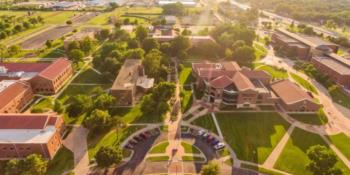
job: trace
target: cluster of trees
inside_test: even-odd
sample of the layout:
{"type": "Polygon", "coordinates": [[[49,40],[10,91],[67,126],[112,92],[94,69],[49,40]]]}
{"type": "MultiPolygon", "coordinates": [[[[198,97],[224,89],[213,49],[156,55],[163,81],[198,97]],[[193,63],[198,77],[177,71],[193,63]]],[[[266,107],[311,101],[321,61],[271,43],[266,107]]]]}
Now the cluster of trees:
{"type": "Polygon", "coordinates": [[[0,16],[0,40],[3,39],[4,39],[19,32],[29,29],[36,25],[44,23],[44,19],[40,16],[32,17],[24,17],[26,16],[19,17],[7,15],[2,15],[4,16],[0,16]]]}
{"type": "Polygon", "coordinates": [[[9,47],[6,46],[2,44],[0,44],[0,59],[5,58],[7,58],[12,57],[20,53],[21,53],[22,49],[19,45],[13,45],[9,47]]]}
{"type": "Polygon", "coordinates": [[[176,3],[169,4],[162,6],[163,12],[163,14],[168,15],[182,16],[186,14],[186,9],[184,5],[182,3],[178,2],[176,3]]]}
{"type": "Polygon", "coordinates": [[[307,155],[310,161],[310,163],[305,167],[309,170],[315,175],[341,175],[343,174],[342,170],[336,167],[335,166],[338,160],[336,155],[328,148],[324,146],[318,145],[317,145],[310,147],[307,151],[307,155]]]}
{"type": "Polygon", "coordinates": [[[176,85],[173,83],[166,82],[162,82],[153,88],[152,93],[149,94],[144,96],[141,102],[141,111],[146,115],[155,115],[160,116],[166,113],[170,108],[168,101],[174,96],[176,85]]]}
{"type": "Polygon", "coordinates": [[[309,21],[318,22],[322,24],[329,20],[334,21],[338,25],[350,25],[350,1],[346,0],[334,0],[330,1],[322,0],[287,0],[289,1],[281,0],[263,0],[265,1],[257,0],[238,0],[241,2],[253,4],[257,7],[264,9],[271,10],[278,14],[286,16],[302,21],[309,21]]]}
{"type": "Polygon", "coordinates": [[[292,22],[289,27],[289,30],[292,32],[295,32],[294,30],[295,28],[296,27],[297,31],[296,32],[303,33],[303,34],[310,35],[316,35],[318,34],[314,31],[313,27],[309,26],[305,24],[299,24],[296,26],[295,25],[294,22],[292,22]]]}
{"type": "Polygon", "coordinates": [[[247,10],[243,10],[238,7],[231,4],[230,2],[226,1],[225,2],[221,2],[219,5],[218,11],[223,15],[232,20],[234,20],[241,24],[248,25],[253,25],[257,24],[259,15],[259,12],[257,8],[252,8],[247,10]]]}
{"type": "Polygon", "coordinates": [[[343,47],[350,48],[350,40],[346,37],[338,37],[336,38],[332,37],[328,37],[328,39],[332,42],[337,44],[343,47]]]}
{"type": "Polygon", "coordinates": [[[67,53],[69,59],[76,63],[82,61],[83,57],[89,55],[93,51],[95,43],[94,42],[90,37],[86,37],[81,41],[73,41],[68,44],[67,51],[68,55],[67,53]]]}
{"type": "Polygon", "coordinates": [[[123,159],[122,150],[118,147],[120,146],[115,147],[111,146],[106,147],[104,146],[100,148],[96,154],[95,157],[96,162],[99,167],[108,167],[114,164],[119,164],[122,160],[123,159]]]}
{"type": "Polygon", "coordinates": [[[5,166],[5,170],[2,171],[2,173],[4,173],[8,175],[17,175],[21,174],[36,175],[42,175],[46,174],[48,162],[47,161],[43,159],[41,155],[33,154],[28,156],[24,159],[13,159],[8,161],[5,166]]]}
{"type": "Polygon", "coordinates": [[[254,30],[250,29],[243,25],[238,25],[224,24],[217,27],[211,32],[211,36],[217,41],[225,52],[225,56],[229,59],[232,59],[236,61],[241,65],[246,66],[251,66],[251,64],[255,58],[255,50],[253,47],[253,42],[256,36],[254,30]]]}
{"type": "Polygon", "coordinates": [[[210,161],[212,162],[210,162],[206,165],[203,166],[201,170],[201,175],[219,175],[220,173],[220,168],[218,164],[214,162],[210,161]]]}

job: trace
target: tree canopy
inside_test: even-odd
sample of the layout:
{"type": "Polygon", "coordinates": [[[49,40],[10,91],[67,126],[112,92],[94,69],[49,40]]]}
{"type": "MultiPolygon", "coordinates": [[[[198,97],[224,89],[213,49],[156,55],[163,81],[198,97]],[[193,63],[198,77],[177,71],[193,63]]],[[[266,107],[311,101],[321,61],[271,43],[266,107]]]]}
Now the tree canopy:
{"type": "Polygon", "coordinates": [[[342,171],[338,168],[335,167],[335,165],[338,161],[336,155],[328,148],[324,146],[318,145],[317,145],[310,147],[307,151],[307,155],[310,160],[310,162],[307,166],[307,170],[308,169],[314,173],[314,175],[341,175],[342,171]]]}

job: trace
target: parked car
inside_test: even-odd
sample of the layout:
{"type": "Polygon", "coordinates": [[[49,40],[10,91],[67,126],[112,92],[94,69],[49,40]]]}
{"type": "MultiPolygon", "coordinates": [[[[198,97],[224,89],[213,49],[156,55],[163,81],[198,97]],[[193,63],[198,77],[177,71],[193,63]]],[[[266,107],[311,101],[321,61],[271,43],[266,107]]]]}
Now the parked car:
{"type": "Polygon", "coordinates": [[[133,149],[135,147],[129,143],[130,144],[125,145],[124,148],[131,149],[133,149]]]}
{"type": "Polygon", "coordinates": [[[209,133],[205,133],[202,135],[202,139],[205,139],[211,135],[209,133]]]}
{"type": "Polygon", "coordinates": [[[130,143],[128,144],[135,145],[139,142],[133,139],[132,138],[129,142],[130,143]]]}
{"type": "Polygon", "coordinates": [[[211,142],[212,147],[213,146],[217,145],[220,141],[214,138],[211,142]]]}
{"type": "Polygon", "coordinates": [[[214,146],[214,149],[217,150],[223,149],[225,146],[225,144],[221,142],[220,142],[214,146]]]}
{"type": "Polygon", "coordinates": [[[209,135],[206,140],[207,143],[211,143],[212,140],[215,139],[212,135],[209,135]]]}
{"type": "Polygon", "coordinates": [[[205,134],[206,133],[208,133],[204,130],[199,130],[197,134],[199,136],[201,136],[205,134]]]}
{"type": "Polygon", "coordinates": [[[143,139],[143,138],[139,136],[135,136],[132,138],[139,142],[144,140],[143,139]]]}
{"type": "Polygon", "coordinates": [[[141,137],[145,140],[151,137],[150,135],[145,133],[141,133],[139,136],[141,137]]]}

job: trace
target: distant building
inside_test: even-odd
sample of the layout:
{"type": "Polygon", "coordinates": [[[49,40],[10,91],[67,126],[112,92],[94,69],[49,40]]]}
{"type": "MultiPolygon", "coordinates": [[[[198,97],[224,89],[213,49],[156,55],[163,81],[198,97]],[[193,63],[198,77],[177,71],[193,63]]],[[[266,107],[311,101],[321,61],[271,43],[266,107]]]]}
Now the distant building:
{"type": "Polygon", "coordinates": [[[17,113],[21,112],[32,100],[33,98],[33,93],[29,83],[25,81],[9,80],[2,80],[4,81],[0,81],[0,113],[17,113]]]}
{"type": "Polygon", "coordinates": [[[278,105],[279,104],[288,112],[314,112],[318,111],[321,107],[321,105],[315,102],[313,98],[306,92],[297,85],[294,83],[288,80],[280,80],[282,81],[278,81],[271,84],[271,88],[275,94],[279,97],[278,105]]]}
{"type": "Polygon", "coordinates": [[[164,15],[164,19],[166,23],[166,25],[175,25],[177,22],[177,17],[175,16],[170,15],[166,15],[165,17],[164,15]]]}
{"type": "Polygon", "coordinates": [[[54,114],[0,114],[0,159],[4,160],[13,159],[21,159],[31,154],[38,154],[42,155],[45,159],[52,159],[62,145],[61,136],[63,129],[63,121],[61,117],[54,114]]]}
{"type": "Polygon", "coordinates": [[[296,34],[283,29],[278,29],[273,33],[272,38],[272,43],[275,48],[275,49],[279,50],[283,52],[288,56],[292,57],[296,57],[300,59],[309,60],[312,56],[322,54],[325,52],[331,52],[335,53],[338,51],[339,47],[338,45],[325,41],[317,37],[308,36],[299,34],[296,34]]]}
{"type": "Polygon", "coordinates": [[[142,65],[142,61],[138,59],[126,59],[122,67],[119,72],[119,73],[110,90],[111,95],[115,96],[117,100],[117,104],[120,105],[127,106],[132,105],[135,103],[136,99],[136,94],[140,92],[141,93],[145,92],[152,88],[154,83],[154,79],[150,78],[147,78],[147,77],[144,72],[144,69],[142,65]]]}
{"type": "Polygon", "coordinates": [[[72,77],[74,71],[72,65],[70,61],[64,58],[59,58],[51,63],[47,63],[41,62],[43,63],[0,63],[0,80],[23,80],[29,82],[34,93],[43,94],[53,94],[57,93],[59,89],[63,87],[64,84],[68,81],[70,77],[72,77]]]}
{"type": "Polygon", "coordinates": [[[57,2],[50,8],[57,10],[79,10],[84,8],[85,6],[86,5],[81,2],[73,2],[63,1],[59,1],[61,2],[57,2]]]}
{"type": "Polygon", "coordinates": [[[227,105],[233,106],[237,108],[255,108],[260,105],[274,105],[276,100],[274,94],[269,91],[267,87],[271,79],[270,75],[264,71],[259,71],[251,70],[247,68],[241,68],[236,62],[232,62],[209,63],[193,63],[192,65],[193,75],[196,79],[196,85],[200,88],[205,88],[205,95],[204,99],[208,102],[218,105],[222,104],[227,105]]]}

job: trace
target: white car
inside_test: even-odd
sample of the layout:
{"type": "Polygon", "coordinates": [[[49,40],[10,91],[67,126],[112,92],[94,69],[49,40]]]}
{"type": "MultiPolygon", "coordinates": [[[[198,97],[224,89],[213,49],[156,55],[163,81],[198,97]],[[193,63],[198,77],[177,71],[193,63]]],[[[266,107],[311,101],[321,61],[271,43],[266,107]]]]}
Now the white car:
{"type": "Polygon", "coordinates": [[[200,136],[201,136],[207,132],[204,130],[199,130],[197,135],[200,136]]]}
{"type": "Polygon", "coordinates": [[[214,146],[215,151],[216,150],[219,150],[225,147],[225,144],[221,142],[220,142],[214,146]]]}

